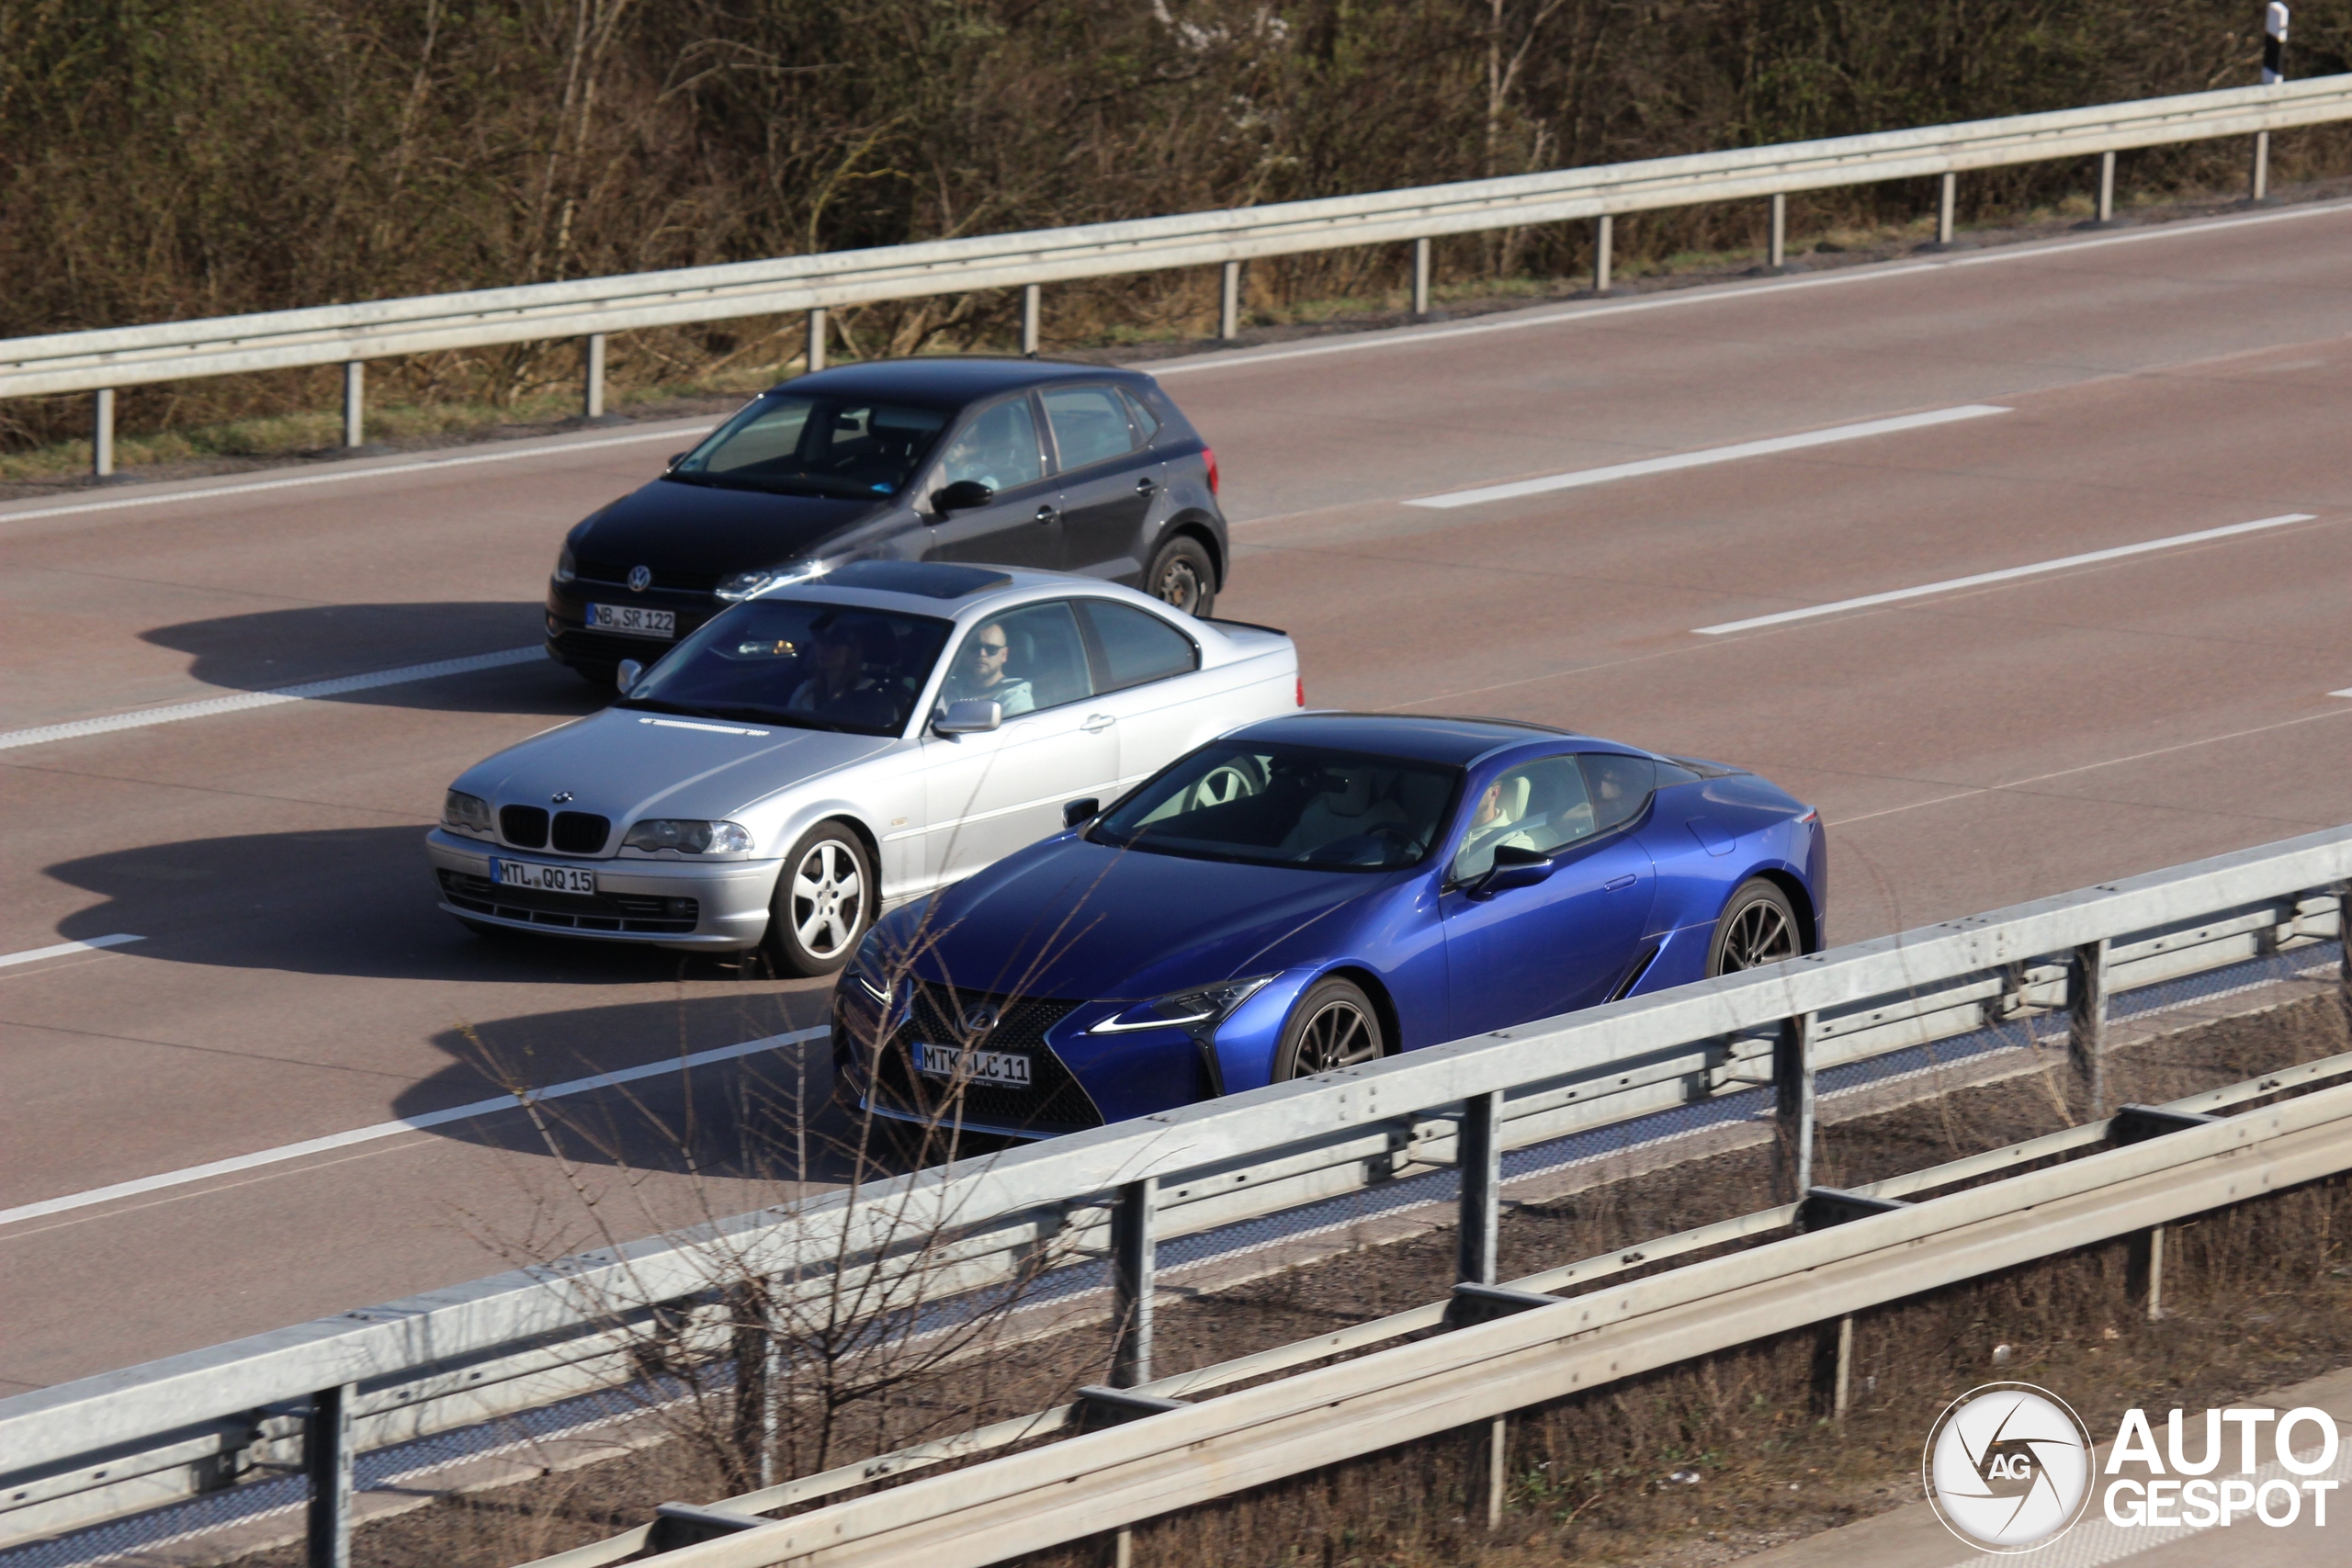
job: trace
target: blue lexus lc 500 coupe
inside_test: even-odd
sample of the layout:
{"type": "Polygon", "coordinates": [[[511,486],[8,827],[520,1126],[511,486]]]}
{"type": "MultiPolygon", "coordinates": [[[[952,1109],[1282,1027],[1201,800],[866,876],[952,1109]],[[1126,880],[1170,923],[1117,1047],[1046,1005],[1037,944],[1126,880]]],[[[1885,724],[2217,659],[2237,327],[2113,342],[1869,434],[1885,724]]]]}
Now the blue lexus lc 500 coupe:
{"type": "Polygon", "coordinates": [[[881,1115],[1030,1138],[1066,1133],[1810,953],[1823,944],[1826,844],[1817,812],[1750,773],[1535,726],[1486,719],[1306,713],[1253,724],[1188,752],[1099,814],[1088,799],[1069,804],[1070,829],[880,920],[835,986],[831,1032],[839,1087],[881,1115]]]}

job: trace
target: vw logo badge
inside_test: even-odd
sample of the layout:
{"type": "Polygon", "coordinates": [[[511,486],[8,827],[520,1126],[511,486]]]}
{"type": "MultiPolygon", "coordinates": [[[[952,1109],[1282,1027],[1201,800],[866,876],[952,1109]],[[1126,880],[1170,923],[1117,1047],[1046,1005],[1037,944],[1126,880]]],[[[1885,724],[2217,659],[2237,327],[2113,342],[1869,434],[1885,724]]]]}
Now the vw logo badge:
{"type": "Polygon", "coordinates": [[[626,583],[631,591],[642,592],[651,585],[652,574],[650,568],[640,564],[630,569],[626,583]]]}
{"type": "Polygon", "coordinates": [[[554,793],[551,796],[551,804],[558,805],[563,805],[571,803],[573,799],[573,793],[567,790],[554,793]]]}
{"type": "Polygon", "coordinates": [[[987,1032],[996,1027],[1001,1018],[1001,1011],[996,1006],[983,1003],[967,1007],[962,1012],[961,1021],[965,1029],[971,1034],[976,1036],[987,1032]]]}

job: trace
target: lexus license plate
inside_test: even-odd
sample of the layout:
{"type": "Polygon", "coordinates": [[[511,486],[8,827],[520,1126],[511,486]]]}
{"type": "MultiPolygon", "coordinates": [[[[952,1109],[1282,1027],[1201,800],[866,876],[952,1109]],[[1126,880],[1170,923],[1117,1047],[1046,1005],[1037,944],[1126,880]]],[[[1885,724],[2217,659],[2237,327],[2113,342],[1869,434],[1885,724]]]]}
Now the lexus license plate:
{"type": "Polygon", "coordinates": [[[1025,1054],[938,1045],[917,1042],[911,1050],[917,1071],[930,1077],[1026,1089],[1031,1083],[1031,1058],[1025,1054]]]}
{"type": "Polygon", "coordinates": [[[620,605],[591,604],[586,606],[586,624],[590,629],[654,638],[670,639],[675,637],[675,616],[673,611],[637,605],[620,605]]]}
{"type": "Polygon", "coordinates": [[[594,872],[573,867],[515,861],[494,857],[492,861],[492,881],[501,886],[566,894],[594,896],[597,890],[594,872]]]}

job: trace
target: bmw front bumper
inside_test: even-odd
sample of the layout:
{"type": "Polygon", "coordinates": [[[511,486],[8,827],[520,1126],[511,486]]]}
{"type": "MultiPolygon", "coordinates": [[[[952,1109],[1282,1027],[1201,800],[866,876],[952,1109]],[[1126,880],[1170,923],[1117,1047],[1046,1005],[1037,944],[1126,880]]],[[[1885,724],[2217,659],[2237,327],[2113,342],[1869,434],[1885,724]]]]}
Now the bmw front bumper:
{"type": "Polygon", "coordinates": [[[442,909],[463,919],[548,934],[691,950],[742,951],[756,945],[765,934],[781,861],[753,860],[695,863],[680,861],[584,858],[509,849],[434,829],[426,843],[442,909]],[[589,870],[597,879],[594,897],[501,886],[493,878],[492,858],[589,870]]]}

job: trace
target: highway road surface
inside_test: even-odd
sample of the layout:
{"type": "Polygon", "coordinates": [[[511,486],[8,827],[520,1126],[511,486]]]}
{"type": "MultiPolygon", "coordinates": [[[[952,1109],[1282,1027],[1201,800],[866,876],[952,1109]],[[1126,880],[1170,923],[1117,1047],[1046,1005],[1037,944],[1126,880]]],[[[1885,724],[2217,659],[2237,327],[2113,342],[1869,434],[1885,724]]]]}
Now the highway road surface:
{"type": "MultiPolygon", "coordinates": [[[[2301,208],[1158,364],[1221,458],[1238,560],[1220,613],[1292,630],[1315,705],[1517,716],[1753,766],[1818,803],[1831,825],[1834,940],[1909,927],[2352,820],[2352,207],[2301,208]]],[[[746,981],[708,962],[548,942],[478,942],[435,910],[419,842],[452,775],[480,756],[605,700],[533,649],[546,573],[567,525],[652,474],[690,429],[623,430],[0,507],[8,894],[0,909],[0,1394],[481,1275],[517,1261],[777,1200],[797,1100],[823,1101],[819,986],[746,981]],[[544,1117],[468,1110],[512,1082],[543,1086],[639,1067],[633,1082],[553,1100],[544,1117]],[[258,694],[456,661],[456,669],[270,699],[258,694]]]]}

